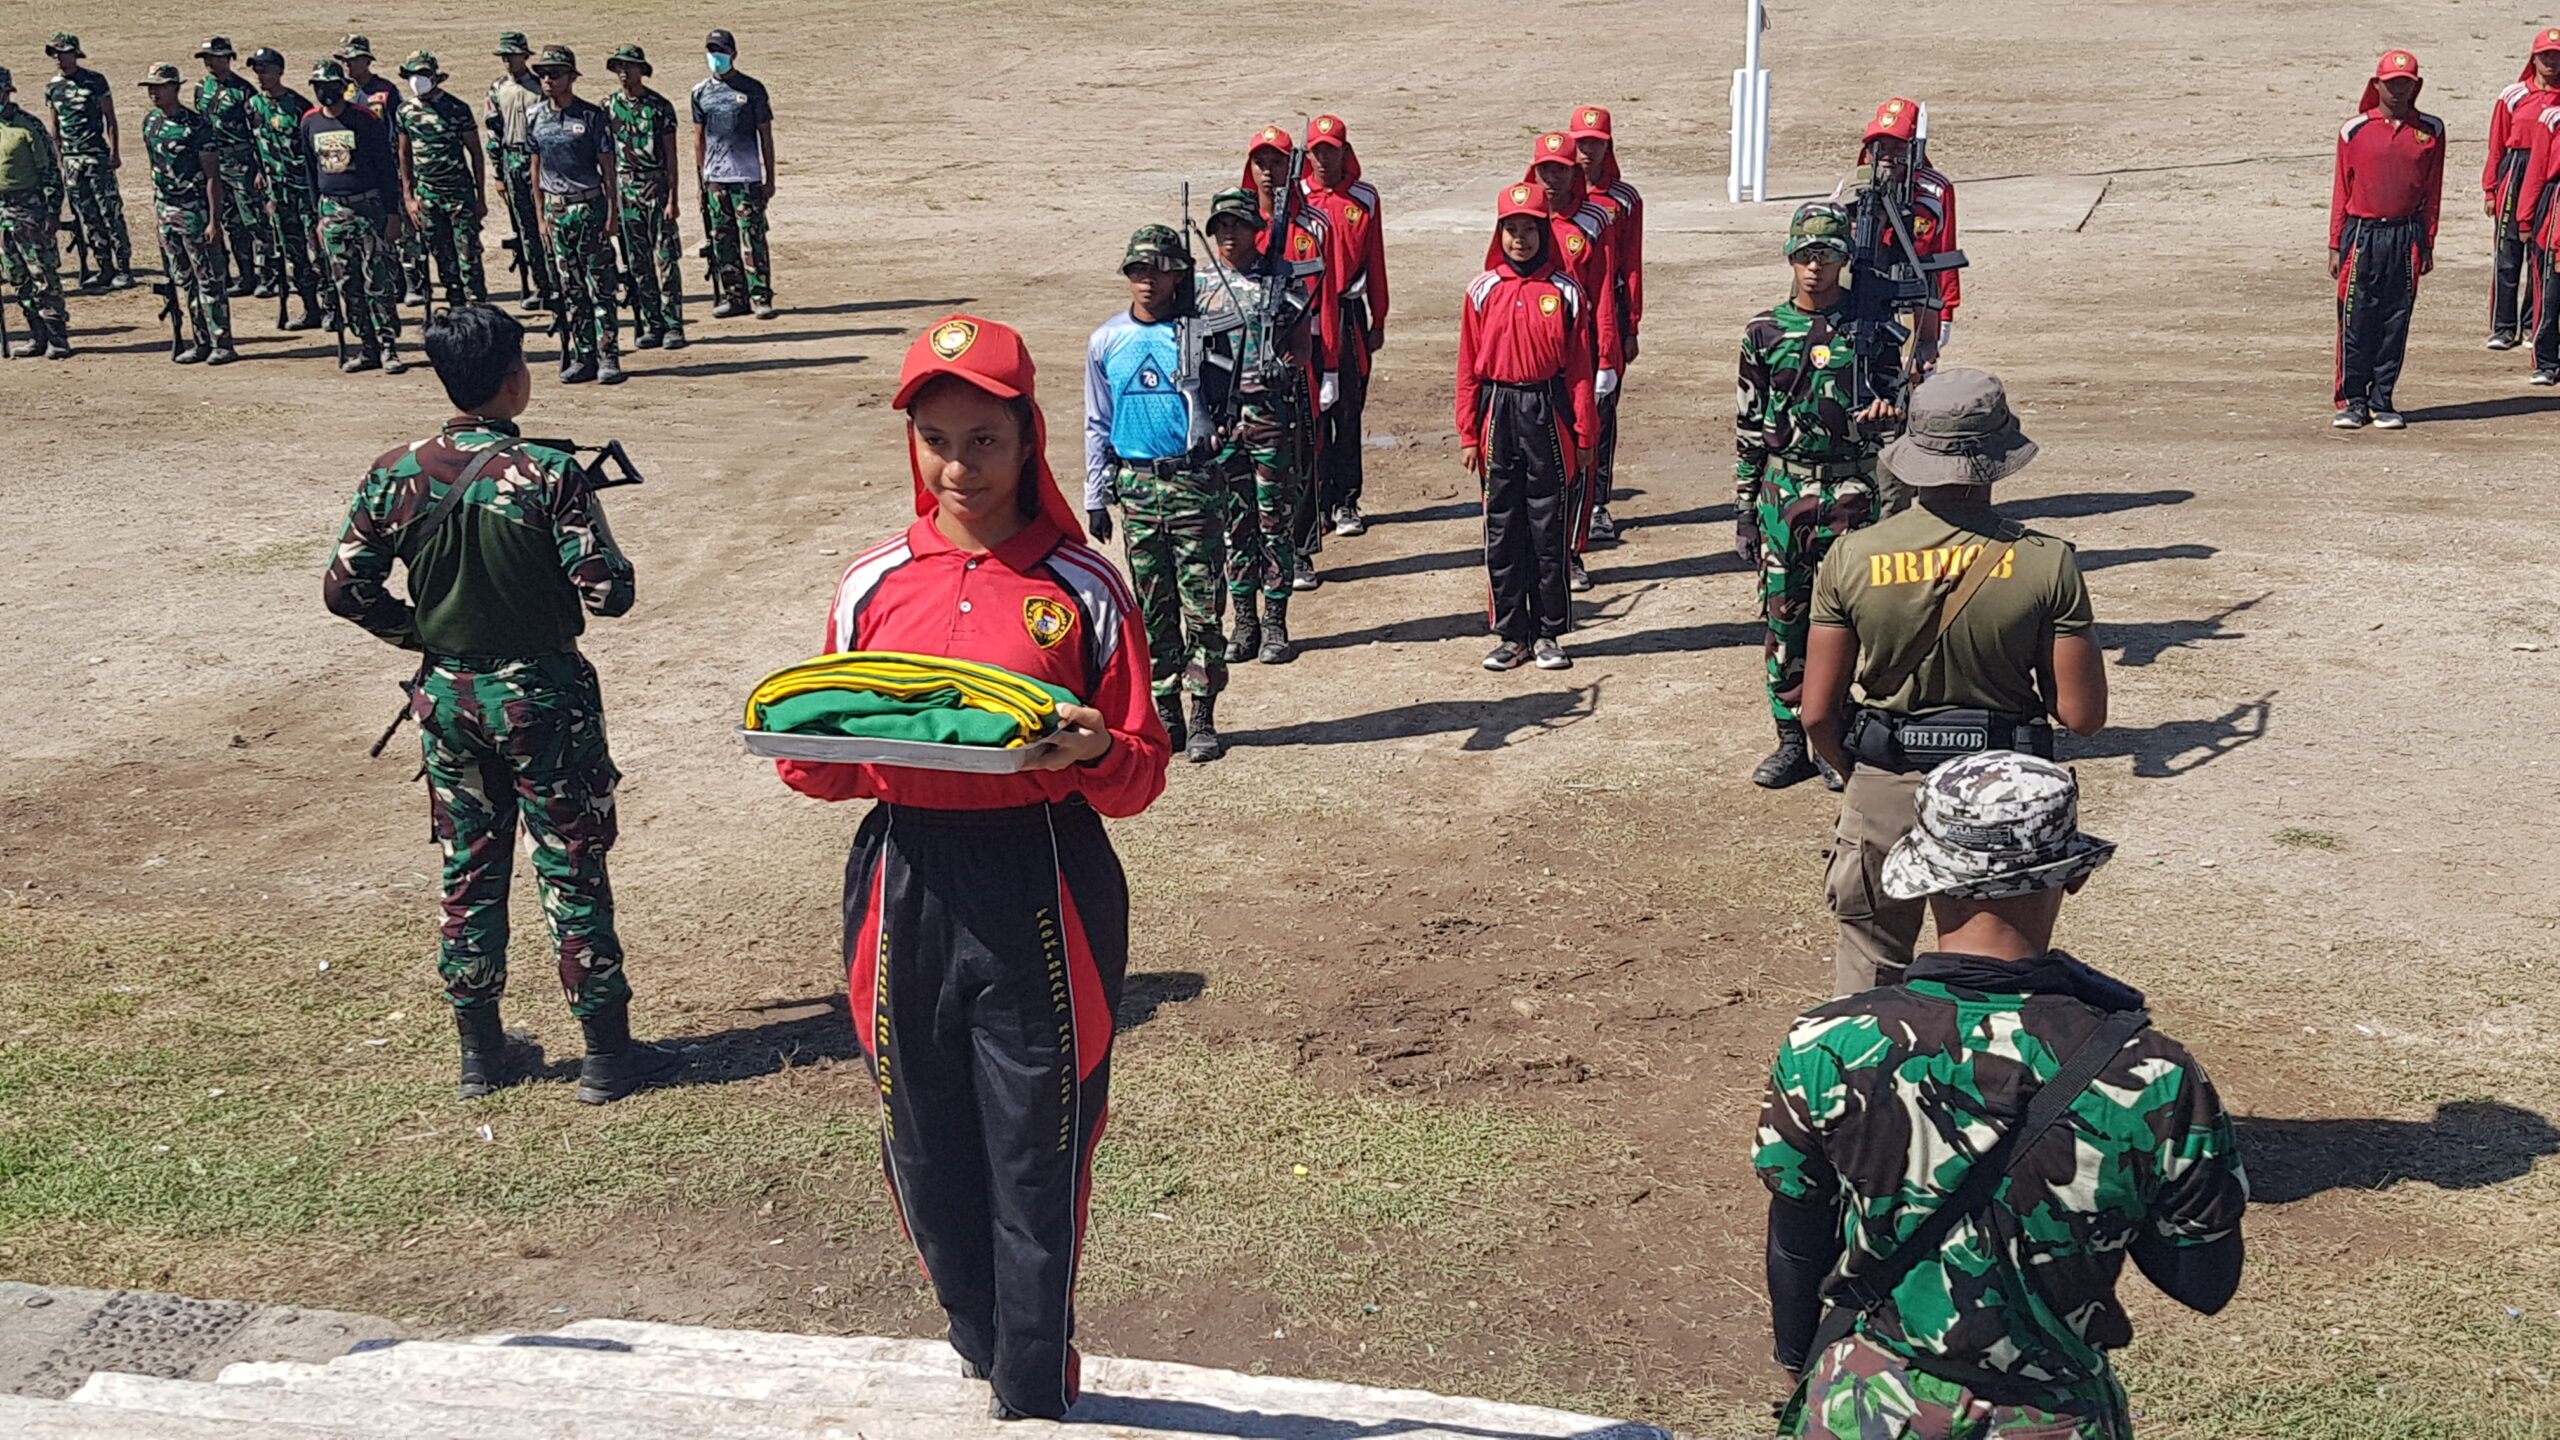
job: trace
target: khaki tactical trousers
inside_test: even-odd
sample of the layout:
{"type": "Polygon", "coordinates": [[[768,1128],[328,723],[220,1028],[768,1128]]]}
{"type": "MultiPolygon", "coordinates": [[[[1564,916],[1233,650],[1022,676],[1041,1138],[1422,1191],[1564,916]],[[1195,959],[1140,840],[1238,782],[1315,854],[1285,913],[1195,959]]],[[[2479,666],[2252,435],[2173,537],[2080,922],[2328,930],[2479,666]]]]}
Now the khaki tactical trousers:
{"type": "Polygon", "coordinates": [[[1881,871],[1887,852],[1916,824],[1916,801],[1925,773],[1900,774],[1859,766],[1848,777],[1826,880],[1826,897],[1839,926],[1835,963],[1835,993],[1843,997],[1879,986],[1898,985],[1911,962],[1926,913],[1926,900],[1895,900],[1882,890],[1881,871]]]}

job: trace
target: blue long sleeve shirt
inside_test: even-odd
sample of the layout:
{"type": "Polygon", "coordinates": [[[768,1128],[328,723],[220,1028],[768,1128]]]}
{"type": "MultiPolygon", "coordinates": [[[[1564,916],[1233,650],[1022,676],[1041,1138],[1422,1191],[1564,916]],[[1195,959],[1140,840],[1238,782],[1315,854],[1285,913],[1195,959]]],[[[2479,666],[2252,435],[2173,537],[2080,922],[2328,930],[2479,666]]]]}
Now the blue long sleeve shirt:
{"type": "Polygon", "coordinates": [[[1174,322],[1142,323],[1125,310],[1095,330],[1089,343],[1085,377],[1086,509],[1100,509],[1112,499],[1115,460],[1146,461],[1179,457],[1209,443],[1212,426],[1200,401],[1196,377],[1181,379],[1179,327],[1174,322]]]}

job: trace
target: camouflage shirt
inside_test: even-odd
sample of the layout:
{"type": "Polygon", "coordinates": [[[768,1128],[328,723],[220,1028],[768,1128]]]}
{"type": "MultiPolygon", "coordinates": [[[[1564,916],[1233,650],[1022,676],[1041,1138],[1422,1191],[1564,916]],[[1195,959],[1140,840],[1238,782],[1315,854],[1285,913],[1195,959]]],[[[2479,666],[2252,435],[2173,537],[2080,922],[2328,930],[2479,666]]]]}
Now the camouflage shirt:
{"type": "MultiPolygon", "coordinates": [[[[1843,332],[1848,316],[1846,296],[1821,311],[1804,311],[1791,299],[1751,319],[1742,340],[1736,405],[1737,493],[1745,505],[1752,501],[1768,460],[1778,457],[1808,465],[1867,461],[1875,454],[1876,442],[1859,434],[1851,419],[1853,352],[1843,332]]],[[[1870,381],[1881,390],[1890,386],[1891,370],[1881,357],[1870,365],[1870,381]]]]}
{"type": "MultiPolygon", "coordinates": [[[[2065,1387],[2108,1375],[2104,1351],[2128,1343],[2132,1328],[2113,1292],[2128,1244],[2146,1230],[2177,1246],[2215,1243],[2239,1226],[2249,1194],[2230,1122],[2205,1071],[2176,1041],[2147,1028],[2121,1050],[1975,1220],[1959,1221],[1935,1257],[1921,1261],[1861,1328],[1870,1341],[1924,1368],[1931,1359],[2065,1387]]],[[[1961,1181],[1970,1165],[2106,1014],[2056,981],[2067,956],[2013,966],[2021,993],[1969,989],[1931,976],[1978,975],[1993,962],[1938,954],[1918,956],[1906,984],[1836,1000],[1802,1015],[1781,1047],[1763,1104],[1754,1163],[1768,1189],[1788,1199],[1830,1199],[1838,1204],[1846,1250],[1825,1290],[1887,1256],[1961,1181]]]]}
{"type": "Polygon", "coordinates": [[[659,140],[662,135],[673,141],[678,122],[674,107],[663,95],[645,88],[637,100],[617,88],[605,102],[615,142],[615,161],[620,187],[626,195],[651,195],[663,200],[670,170],[660,163],[659,140]]]}
{"type": "Polygon", "coordinates": [[[307,98],[287,87],[271,98],[262,92],[253,95],[248,103],[255,130],[255,143],[268,183],[306,191],[310,188],[307,160],[302,149],[300,122],[313,106],[307,98]]]}
{"type": "Polygon", "coordinates": [[[35,177],[34,190],[48,212],[59,211],[62,186],[61,171],[55,157],[52,142],[42,122],[31,112],[11,102],[0,102],[0,126],[25,130],[27,151],[35,177]]]}
{"type": "Polygon", "coordinates": [[[68,157],[104,158],[108,153],[105,122],[111,93],[108,83],[99,73],[81,66],[68,76],[57,75],[46,85],[45,96],[55,116],[63,154],[68,157]]]}
{"type": "Polygon", "coordinates": [[[477,122],[468,103],[440,89],[429,96],[403,105],[394,113],[394,124],[406,142],[411,175],[417,192],[443,197],[469,197],[477,189],[472,161],[477,122]]]}
{"type": "Polygon", "coordinates": [[[484,473],[421,549],[412,532],[480,452],[520,433],[509,423],[457,416],[438,435],[388,452],[377,461],[355,497],[346,527],[322,584],[326,606],[386,641],[444,656],[518,660],[572,650],[585,625],[581,609],[606,617],[626,613],[634,601],[634,570],[612,540],[600,502],[577,481],[574,456],[549,444],[531,441],[484,473]],[[387,585],[395,559],[407,567],[407,604],[390,594],[387,585]]]}
{"type": "Polygon", "coordinates": [[[142,133],[151,165],[157,203],[164,210],[181,210],[201,216],[209,208],[200,158],[218,148],[217,134],[199,113],[181,106],[173,116],[153,106],[143,120],[142,133]]]}
{"type": "Polygon", "coordinates": [[[1238,395],[1268,389],[1261,377],[1266,362],[1285,357],[1299,339],[1297,332],[1312,312],[1315,296],[1309,279],[1297,278],[1284,281],[1242,273],[1203,268],[1197,280],[1199,318],[1210,367],[1204,374],[1203,390],[1222,418],[1233,419],[1238,395]],[[1268,286],[1286,283],[1277,324],[1267,333],[1248,318],[1255,313],[1268,286]],[[1279,358],[1265,353],[1267,349],[1281,352],[1279,358]]]}
{"type": "Polygon", "coordinates": [[[198,81],[194,98],[196,110],[215,131],[217,147],[225,148],[252,143],[256,126],[250,110],[250,99],[257,94],[255,85],[236,74],[226,79],[207,73],[198,81]]]}

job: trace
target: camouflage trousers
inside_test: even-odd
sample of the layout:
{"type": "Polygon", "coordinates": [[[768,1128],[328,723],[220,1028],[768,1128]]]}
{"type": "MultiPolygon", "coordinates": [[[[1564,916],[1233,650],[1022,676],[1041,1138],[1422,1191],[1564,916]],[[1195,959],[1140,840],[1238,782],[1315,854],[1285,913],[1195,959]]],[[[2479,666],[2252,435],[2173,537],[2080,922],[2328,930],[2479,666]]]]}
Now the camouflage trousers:
{"type": "Polygon", "coordinates": [[[716,291],[720,297],[769,302],[773,296],[765,201],[754,183],[717,183],[704,185],[702,203],[716,291]]]}
{"type": "Polygon", "coordinates": [[[1118,467],[1115,488],[1123,504],[1123,531],[1133,584],[1148,638],[1154,693],[1160,698],[1186,693],[1197,698],[1216,695],[1227,683],[1223,632],[1222,541],[1228,506],[1224,486],[1209,469],[1187,467],[1165,476],[1125,463],[1118,467]]]}
{"type": "Polygon", "coordinates": [[[1231,427],[1213,468],[1226,485],[1225,576],[1229,594],[1242,599],[1258,592],[1269,599],[1286,600],[1291,597],[1296,555],[1291,531],[1299,485],[1294,470],[1295,452],[1282,414],[1274,405],[1247,400],[1231,427]]]}
{"type": "Polygon", "coordinates": [[[0,193],[0,277],[5,279],[31,331],[39,320],[63,321],[67,313],[61,284],[54,222],[59,207],[40,191],[31,189],[0,193]]]}
{"type": "Polygon", "coordinates": [[[163,207],[158,210],[162,267],[173,290],[172,300],[191,324],[198,342],[211,347],[230,347],[232,338],[226,270],[219,226],[206,214],[181,208],[163,207]]]}
{"type": "Polygon", "coordinates": [[[421,189],[417,200],[424,223],[422,245],[432,269],[428,279],[443,284],[449,307],[487,301],[488,291],[483,270],[481,224],[476,197],[462,194],[446,195],[421,189]]]}
{"type": "Polygon", "coordinates": [[[629,997],[605,859],[617,836],[615,793],[619,776],[608,751],[599,685],[591,666],[575,652],[511,661],[431,659],[412,688],[412,714],[420,727],[434,834],[443,855],[443,920],[439,970],[456,1009],[496,1003],[506,989],[509,896],[519,816],[527,833],[540,896],[557,952],[559,977],[573,1014],[586,1017],[629,997]]]}
{"type": "Polygon", "coordinates": [[[1876,490],[1871,468],[1830,476],[1827,472],[1847,466],[1798,467],[1773,457],[1768,463],[1754,502],[1761,534],[1760,591],[1765,626],[1766,691],[1773,715],[1782,722],[1796,720],[1803,682],[1812,590],[1819,565],[1836,538],[1867,525],[1874,518],[1876,490]]]}
{"type": "Polygon", "coordinates": [[[253,278],[265,273],[271,262],[272,238],[266,208],[265,176],[253,146],[245,143],[216,151],[217,165],[224,191],[222,222],[231,262],[243,276],[253,278]]]}
{"type": "Polygon", "coordinates": [[[315,250],[314,230],[318,217],[315,193],[306,185],[286,183],[268,175],[268,198],[272,211],[271,232],[272,242],[266,278],[315,303],[324,280],[323,266],[315,250]]]}
{"type": "Polygon", "coordinates": [[[2111,1373],[2052,1396],[2050,1404],[2005,1404],[1975,1395],[1960,1383],[1915,1369],[1859,1336],[1833,1346],[1815,1361],[1780,1420],[1780,1435],[1808,1440],[2076,1440],[2131,1440],[2132,1429],[2124,1393],[2111,1373]]]}
{"type": "Polygon", "coordinates": [[[619,212],[622,267],[630,282],[630,300],[635,331],[644,334],[683,334],[682,252],[678,223],[666,215],[667,194],[662,181],[635,186],[626,184],[621,189],[619,212]]]}
{"type": "Polygon", "coordinates": [[[559,291],[549,250],[542,238],[540,224],[540,202],[534,190],[530,156],[517,151],[499,151],[495,166],[505,199],[516,245],[525,267],[521,277],[527,294],[539,297],[555,296],[559,291]]]}
{"type": "Polygon", "coordinates": [[[62,165],[65,187],[74,219],[87,241],[95,267],[128,274],[132,268],[132,248],[116,173],[108,167],[105,155],[64,155],[62,165]]]}
{"type": "Polygon", "coordinates": [[[329,264],[334,309],[361,351],[377,352],[395,344],[399,333],[400,282],[393,245],[388,236],[391,212],[388,202],[376,193],[360,197],[318,196],[317,238],[329,264]]]}
{"type": "Polygon", "coordinates": [[[605,197],[575,201],[549,194],[543,198],[559,285],[558,335],[564,365],[574,358],[592,361],[603,355],[619,356],[617,295],[619,287],[612,239],[607,235],[605,197]]]}

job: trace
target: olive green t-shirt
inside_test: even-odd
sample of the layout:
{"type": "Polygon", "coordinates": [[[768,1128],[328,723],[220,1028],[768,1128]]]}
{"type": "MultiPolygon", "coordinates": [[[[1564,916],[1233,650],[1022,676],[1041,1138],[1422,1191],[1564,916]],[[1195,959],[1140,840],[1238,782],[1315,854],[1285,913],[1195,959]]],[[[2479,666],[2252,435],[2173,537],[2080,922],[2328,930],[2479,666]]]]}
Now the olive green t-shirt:
{"type": "Polygon", "coordinates": [[[1819,568],[1813,592],[1811,623],[1851,629],[1859,640],[1857,676],[1862,688],[1906,663],[1933,631],[1939,608],[1973,560],[2000,535],[2016,536],[2014,547],[1907,681],[1892,696],[1867,695],[1870,707],[1905,715],[1962,707],[2029,716],[2047,714],[2050,700],[2039,693],[2039,671],[2053,637],[2085,633],[2093,626],[2090,598],[2070,544],[2000,517],[1992,506],[1931,503],[1924,493],[1921,500],[1902,513],[1837,539],[1819,568]]]}

